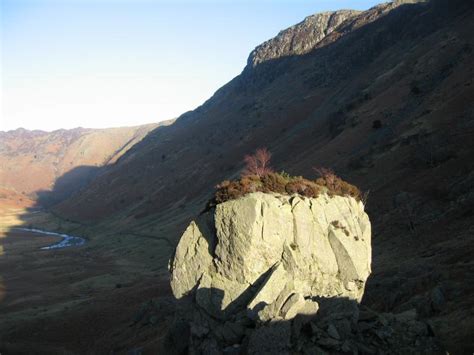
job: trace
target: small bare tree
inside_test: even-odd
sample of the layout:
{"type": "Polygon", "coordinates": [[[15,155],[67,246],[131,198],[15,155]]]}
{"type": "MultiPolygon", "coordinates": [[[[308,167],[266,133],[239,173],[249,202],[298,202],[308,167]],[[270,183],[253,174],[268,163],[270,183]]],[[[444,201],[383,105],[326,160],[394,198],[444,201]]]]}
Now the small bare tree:
{"type": "Polygon", "coordinates": [[[246,165],[244,171],[242,172],[242,176],[255,175],[261,177],[269,173],[273,172],[273,170],[269,164],[271,157],[271,153],[265,148],[260,148],[252,155],[246,155],[244,159],[246,165]]]}

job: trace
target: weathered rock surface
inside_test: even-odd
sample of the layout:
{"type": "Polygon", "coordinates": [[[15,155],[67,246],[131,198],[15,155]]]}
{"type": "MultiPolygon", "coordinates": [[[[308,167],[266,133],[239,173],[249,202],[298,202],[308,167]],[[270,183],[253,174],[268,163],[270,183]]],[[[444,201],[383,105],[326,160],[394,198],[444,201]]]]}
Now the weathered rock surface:
{"type": "Polygon", "coordinates": [[[344,21],[360,13],[359,11],[349,10],[342,10],[338,11],[318,13],[307,17],[301,22],[289,28],[282,31],[275,37],[267,41],[260,45],[251,52],[248,61],[248,65],[253,67],[261,63],[269,60],[287,56],[304,54],[314,49],[315,45],[318,43],[344,21]]]}
{"type": "Polygon", "coordinates": [[[264,306],[274,303],[282,292],[287,292],[287,298],[294,294],[299,294],[302,302],[310,296],[339,296],[360,301],[363,294],[365,282],[371,271],[371,234],[370,223],[361,203],[351,198],[323,194],[316,199],[259,193],[253,193],[239,199],[217,205],[214,215],[215,234],[212,229],[210,216],[203,216],[197,222],[192,222],[180,240],[171,269],[172,273],[171,284],[174,294],[178,299],[197,288],[198,294],[197,301],[207,312],[223,316],[229,307],[247,306],[249,312],[255,314],[264,306]]]}
{"type": "Polygon", "coordinates": [[[226,353],[271,354],[298,353],[375,353],[380,350],[396,353],[415,353],[419,350],[434,352],[439,350],[428,325],[417,320],[417,312],[413,310],[397,315],[376,313],[368,309],[360,311],[358,303],[362,297],[366,280],[371,271],[371,225],[362,203],[348,197],[322,195],[314,199],[273,194],[253,193],[239,199],[223,203],[191,223],[182,236],[171,264],[171,284],[174,295],[182,303],[168,337],[169,351],[183,352],[186,346],[190,353],[217,354],[226,353]]]}
{"type": "Polygon", "coordinates": [[[307,17],[301,22],[282,31],[275,37],[265,42],[258,46],[250,53],[247,64],[247,68],[253,68],[265,62],[285,57],[304,55],[319,47],[331,42],[359,27],[363,24],[369,23],[398,6],[405,4],[410,4],[420,2],[424,2],[427,0],[398,0],[391,2],[383,3],[363,12],[354,10],[342,10],[318,13],[307,17]]]}

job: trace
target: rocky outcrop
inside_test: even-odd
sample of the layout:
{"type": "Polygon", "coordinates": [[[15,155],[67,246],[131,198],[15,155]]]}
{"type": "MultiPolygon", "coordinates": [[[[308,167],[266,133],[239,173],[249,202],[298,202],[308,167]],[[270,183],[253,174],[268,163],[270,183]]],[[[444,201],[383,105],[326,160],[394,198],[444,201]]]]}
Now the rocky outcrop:
{"type": "MultiPolygon", "coordinates": [[[[418,322],[413,314],[401,316],[402,320],[410,319],[410,326],[401,322],[398,316],[367,313],[361,318],[358,304],[363,295],[365,283],[371,272],[371,225],[362,203],[352,198],[322,194],[316,198],[305,198],[298,195],[290,196],[257,192],[220,204],[191,223],[182,236],[170,265],[172,294],[181,302],[180,310],[169,334],[170,347],[182,350],[187,346],[191,352],[202,353],[240,352],[249,353],[286,353],[290,351],[342,351],[369,352],[376,348],[391,349],[387,339],[401,349],[418,337],[427,335],[429,330],[426,324],[418,322]],[[181,334],[186,334],[190,342],[184,343],[181,334]],[[399,329],[410,329],[400,334],[399,329]]],[[[424,339],[419,343],[428,348],[437,348],[432,340],[424,339]]]]}
{"type": "Polygon", "coordinates": [[[240,199],[218,204],[213,215],[207,215],[190,224],[179,242],[171,268],[172,274],[171,284],[174,294],[178,299],[195,290],[200,294],[205,292],[209,297],[198,297],[197,302],[209,313],[221,317],[235,306],[246,306],[250,314],[256,317],[272,318],[281,316],[288,318],[305,305],[304,298],[315,296],[342,296],[359,301],[363,294],[365,282],[370,273],[371,255],[371,234],[370,223],[361,203],[351,198],[323,194],[316,199],[260,193],[252,193],[240,199]],[[280,305],[275,308],[275,302],[280,298],[280,305]],[[288,305],[289,300],[295,300],[295,305],[288,305]]]}
{"type": "Polygon", "coordinates": [[[248,59],[248,66],[253,67],[263,62],[273,59],[294,55],[299,55],[307,53],[313,49],[320,41],[347,19],[355,16],[361,12],[353,10],[341,10],[339,11],[318,13],[307,17],[301,22],[287,29],[282,31],[275,37],[265,42],[254,49],[251,53],[248,59]]]}
{"type": "Polygon", "coordinates": [[[297,314],[315,315],[319,307],[314,297],[343,297],[359,302],[363,294],[365,282],[370,274],[371,256],[371,232],[370,223],[362,204],[351,198],[323,194],[315,199],[301,197],[259,193],[254,193],[237,200],[228,201],[217,206],[214,212],[202,216],[191,223],[182,236],[171,265],[171,287],[176,298],[181,299],[188,295],[193,297],[198,308],[211,317],[225,322],[241,315],[258,322],[293,319],[297,314]]]}
{"type": "Polygon", "coordinates": [[[377,5],[366,11],[346,10],[342,10],[318,13],[307,17],[301,22],[282,31],[275,37],[263,43],[255,48],[250,54],[247,63],[247,69],[254,68],[260,64],[269,61],[281,58],[306,54],[319,47],[335,41],[343,35],[348,33],[379,18],[400,5],[417,3],[428,1],[426,0],[397,0],[377,5]]]}

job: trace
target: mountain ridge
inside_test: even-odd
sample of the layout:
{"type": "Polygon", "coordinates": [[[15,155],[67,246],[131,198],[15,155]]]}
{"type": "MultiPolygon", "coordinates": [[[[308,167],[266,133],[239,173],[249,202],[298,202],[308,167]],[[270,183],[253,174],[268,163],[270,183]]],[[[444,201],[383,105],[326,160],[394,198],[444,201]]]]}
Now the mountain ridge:
{"type": "MultiPolygon", "coordinates": [[[[63,192],[61,199],[69,195],[77,188],[84,186],[95,176],[95,171],[99,168],[113,163],[132,146],[143,138],[152,130],[169,122],[130,127],[123,127],[104,129],[76,128],[68,130],[64,129],[55,130],[50,132],[38,130],[29,130],[22,128],[5,132],[0,132],[0,164],[2,168],[0,172],[0,186],[21,195],[26,199],[37,199],[42,190],[48,190],[53,189],[58,179],[75,169],[74,181],[68,184],[67,191],[63,192]]],[[[54,203],[58,202],[59,198],[54,198],[54,203]]]]}

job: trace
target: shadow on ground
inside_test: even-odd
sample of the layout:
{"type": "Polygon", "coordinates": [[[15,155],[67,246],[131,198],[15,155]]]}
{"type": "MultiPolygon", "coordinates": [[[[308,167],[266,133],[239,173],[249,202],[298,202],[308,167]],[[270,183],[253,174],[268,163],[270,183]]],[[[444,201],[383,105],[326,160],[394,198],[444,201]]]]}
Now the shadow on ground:
{"type": "Polygon", "coordinates": [[[0,334],[0,354],[28,353],[43,354],[87,353],[105,353],[125,351],[137,342],[152,344],[160,339],[161,327],[141,331],[132,330],[133,320],[143,303],[152,299],[167,297],[170,293],[168,278],[164,267],[158,264],[155,258],[156,250],[169,248],[169,243],[126,230],[109,233],[93,226],[57,217],[49,208],[78,192],[106,168],[85,166],[76,168],[57,179],[52,191],[38,191],[36,204],[25,209],[15,208],[2,208],[0,222],[0,334]],[[58,242],[58,237],[29,232],[17,228],[34,228],[85,237],[86,245],[52,250],[41,250],[41,248],[58,242]]]}
{"type": "Polygon", "coordinates": [[[198,305],[195,300],[213,295],[211,302],[215,302],[217,309],[224,296],[223,290],[202,288],[195,291],[194,295],[177,301],[175,318],[163,343],[162,353],[175,354],[195,353],[200,354],[289,354],[374,354],[383,353],[412,354],[419,353],[444,354],[429,324],[419,320],[416,311],[412,310],[398,314],[378,313],[347,298],[313,298],[312,302],[319,303],[319,309],[315,315],[299,314],[291,319],[280,318],[265,322],[259,321],[257,314],[252,310],[245,309],[250,294],[245,293],[233,302],[222,312],[209,313],[207,309],[198,305]]]}

